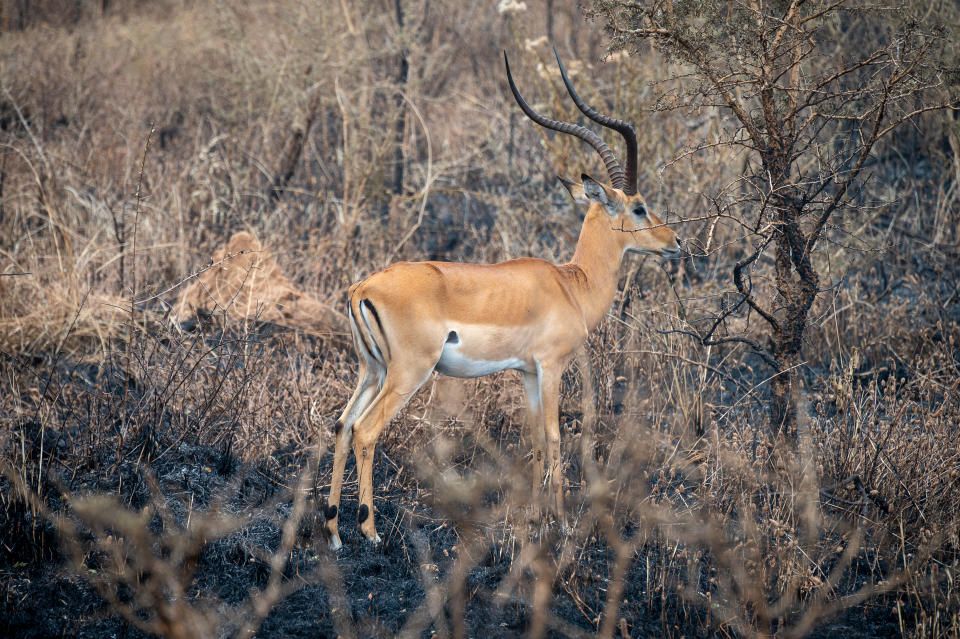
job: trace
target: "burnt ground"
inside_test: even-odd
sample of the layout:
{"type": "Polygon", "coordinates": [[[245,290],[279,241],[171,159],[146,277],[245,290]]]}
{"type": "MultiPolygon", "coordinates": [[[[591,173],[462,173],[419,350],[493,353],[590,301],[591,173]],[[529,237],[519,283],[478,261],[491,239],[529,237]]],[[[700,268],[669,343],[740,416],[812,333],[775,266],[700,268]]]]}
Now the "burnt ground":
{"type": "MultiPolygon", "coordinates": [[[[344,546],[335,557],[349,601],[351,618],[361,636],[394,635],[424,600],[424,574],[442,581],[458,541],[457,532],[398,488],[395,468],[380,456],[375,482],[395,488],[379,491],[376,512],[383,542],[377,549],[356,535],[356,500],[348,495],[343,501],[340,524],[344,546]],[[421,555],[425,547],[430,556],[421,555]]],[[[46,561],[34,561],[5,551],[2,575],[4,592],[0,633],[12,637],[139,637],[145,635],[111,613],[89,583],[71,574],[58,552],[45,549],[46,561]]],[[[200,557],[193,593],[202,597],[215,597],[227,605],[238,605],[247,600],[251,588],[264,587],[270,572],[255,550],[276,548],[281,535],[277,523],[264,518],[225,538],[208,545],[200,557]]],[[[240,469],[243,479],[238,483],[216,472],[222,456],[218,451],[182,445],[178,455],[167,457],[153,469],[165,490],[176,493],[181,505],[189,494],[198,502],[233,485],[237,501],[270,502],[280,478],[269,477],[259,468],[240,469]]],[[[472,572],[468,584],[473,592],[466,619],[473,634],[491,637],[508,637],[524,633],[529,610],[520,599],[494,605],[489,597],[510,567],[510,555],[491,550],[472,572]]],[[[326,586],[306,583],[271,612],[256,635],[260,637],[337,636],[326,586]]],[[[330,560],[323,535],[303,526],[294,564],[286,571],[290,577],[309,572],[314,562],[330,560]]],[[[563,614],[586,629],[590,627],[571,603],[556,602],[563,614]]],[[[131,495],[133,505],[147,500],[147,489],[142,483],[131,495]]],[[[329,472],[332,459],[325,459],[321,474],[329,472]]],[[[54,534],[48,525],[42,535],[49,541],[54,534]]],[[[356,476],[348,466],[347,485],[356,476]]],[[[282,515],[290,509],[286,502],[279,507],[282,515]]],[[[14,526],[5,526],[5,537],[9,537],[14,526]]]]}
{"type": "MultiPolygon", "coordinates": [[[[392,487],[378,492],[378,524],[385,543],[375,549],[356,535],[356,500],[348,493],[342,504],[341,533],[345,545],[335,558],[349,603],[349,616],[360,636],[394,636],[424,602],[424,574],[442,580],[451,563],[459,537],[452,527],[402,489],[394,466],[380,454],[376,475],[377,484],[392,487]]],[[[112,613],[89,584],[68,570],[63,557],[49,546],[53,534],[48,525],[32,539],[44,539],[44,549],[24,538],[23,523],[10,521],[19,513],[8,507],[0,574],[3,589],[0,634],[9,637],[140,637],[145,635],[112,613]],[[31,550],[44,559],[28,556],[31,550]]],[[[252,588],[265,586],[269,572],[255,550],[276,548],[281,533],[276,523],[265,517],[231,535],[208,545],[200,557],[192,594],[236,607],[247,599],[252,588]]],[[[192,494],[198,506],[226,490],[235,490],[233,502],[269,503],[283,477],[271,477],[260,468],[241,468],[228,475],[222,474],[222,454],[213,449],[184,445],[153,468],[164,490],[182,505],[192,494]]],[[[514,595],[509,601],[494,601],[492,594],[511,567],[510,548],[492,547],[469,575],[466,622],[470,636],[492,638],[522,636],[530,620],[529,605],[514,595]]],[[[676,625],[675,607],[683,603],[646,594],[643,571],[644,557],[640,556],[629,572],[621,612],[631,636],[714,636],[703,611],[687,607],[683,627],[676,625]]],[[[330,595],[322,583],[306,583],[269,613],[256,637],[336,637],[330,595]]],[[[584,548],[577,571],[592,576],[592,586],[578,579],[576,602],[564,583],[555,586],[552,609],[560,618],[590,634],[596,629],[587,616],[601,609],[611,558],[601,540],[584,548]]],[[[815,636],[888,637],[898,634],[888,606],[879,605],[869,608],[857,608],[822,627],[815,636]]],[[[307,575],[315,561],[329,561],[323,536],[304,527],[287,576],[307,575]]],[[[132,504],[145,501],[149,494],[142,481],[125,493],[132,504]]],[[[424,637],[446,628],[442,624],[427,624],[424,637]]],[[[328,473],[331,462],[328,454],[319,473],[328,473]]],[[[281,515],[289,511],[288,504],[280,504],[281,515]]],[[[348,482],[355,477],[348,466],[348,482]]],[[[74,490],[85,488],[80,480],[74,490]]]]}
{"type": "MultiPolygon", "coordinates": [[[[258,466],[238,463],[229,447],[194,444],[165,417],[159,425],[141,433],[141,441],[124,442],[127,452],[118,458],[114,424],[104,427],[106,435],[96,449],[78,453],[84,438],[78,427],[39,428],[35,420],[22,422],[27,450],[18,451],[8,445],[4,454],[44,459],[49,470],[42,492],[51,511],[71,515],[62,494],[109,493],[137,511],[155,499],[141,465],[145,457],[162,499],[180,526],[193,513],[221,507],[233,513],[257,513],[248,525],[203,547],[188,594],[220,612],[248,604],[253,592],[266,586],[271,571],[264,557],[279,546],[282,523],[291,510],[289,491],[306,462],[306,453],[291,446],[271,452],[258,466]]],[[[427,609],[425,589],[442,583],[456,558],[463,532],[432,505],[430,492],[392,451],[378,448],[375,471],[377,525],[384,542],[376,549],[357,535],[356,473],[352,456],[348,463],[339,526],[344,545],[334,558],[328,551],[321,520],[311,515],[303,523],[284,577],[302,585],[278,604],[261,624],[257,637],[336,637],[335,617],[355,628],[358,636],[391,636],[427,609]],[[335,561],[347,603],[331,595],[315,568],[335,561]]],[[[115,614],[86,579],[79,577],[61,548],[52,524],[32,514],[14,495],[9,480],[0,477],[0,637],[140,637],[146,635],[115,614]]],[[[528,574],[507,598],[495,596],[521,546],[507,529],[493,530],[488,523],[484,529],[488,542],[466,578],[466,622],[468,636],[490,638],[523,636],[532,620],[528,574]]],[[[671,548],[645,544],[627,572],[620,612],[629,635],[686,637],[731,636],[705,606],[648,581],[649,564],[663,563],[671,548]]],[[[613,566],[613,556],[600,535],[575,541],[577,560],[554,585],[551,610],[567,626],[550,632],[561,637],[576,629],[589,635],[597,631],[613,566]]],[[[898,635],[898,627],[889,602],[882,599],[850,610],[821,626],[814,636],[844,636],[850,639],[898,635]]],[[[110,376],[95,367],[55,362],[57,397],[70,395],[71,384],[86,391],[110,376]]],[[[519,444],[519,431],[500,415],[486,425],[501,447],[519,444]]],[[[325,497],[333,462],[330,451],[320,459],[317,474],[321,500],[325,497]]],[[[425,619],[423,635],[446,634],[448,620],[442,609],[438,620],[425,619]]],[[[126,396],[120,387],[98,386],[110,396],[140,401],[143,388],[132,388],[126,396]]],[[[457,460],[463,467],[481,463],[472,451],[457,460]]],[[[61,419],[60,424],[91,424],[91,408],[81,420],[61,419]]],[[[152,532],[159,536],[164,523],[154,516],[152,532]]],[[[89,556],[83,568],[96,571],[96,557],[89,556]]],[[[564,415],[567,430],[574,428],[574,416],[564,415]]],[[[571,477],[577,473],[578,460],[573,452],[571,477]]],[[[559,541],[553,541],[552,551],[559,554],[559,541]]],[[[105,414],[116,421],[118,412],[105,414]]]]}

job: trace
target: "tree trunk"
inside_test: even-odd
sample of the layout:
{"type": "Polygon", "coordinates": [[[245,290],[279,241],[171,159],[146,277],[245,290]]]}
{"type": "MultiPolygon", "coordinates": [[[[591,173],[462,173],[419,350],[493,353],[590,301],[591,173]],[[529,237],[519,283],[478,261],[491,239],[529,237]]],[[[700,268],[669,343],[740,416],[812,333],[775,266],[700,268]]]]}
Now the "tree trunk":
{"type": "MultiPolygon", "coordinates": [[[[398,71],[396,80],[397,86],[395,97],[395,104],[397,112],[394,128],[393,173],[391,184],[391,192],[397,196],[403,193],[404,159],[404,151],[403,147],[404,141],[406,114],[404,94],[409,76],[409,65],[406,49],[402,43],[398,55],[398,71]]],[[[404,28],[404,14],[401,0],[395,0],[396,21],[402,35],[404,28]]]]}
{"type": "Polygon", "coordinates": [[[777,210],[778,227],[775,233],[775,249],[776,283],[781,310],[778,314],[778,324],[773,332],[773,355],[779,366],[779,372],[771,381],[771,403],[769,409],[772,431],[793,434],[795,430],[795,416],[794,393],[797,389],[802,358],[803,338],[810,310],[818,292],[819,278],[810,260],[807,237],[803,232],[799,223],[802,207],[797,198],[793,198],[788,190],[784,190],[783,195],[777,197],[773,203],[777,210]]]}

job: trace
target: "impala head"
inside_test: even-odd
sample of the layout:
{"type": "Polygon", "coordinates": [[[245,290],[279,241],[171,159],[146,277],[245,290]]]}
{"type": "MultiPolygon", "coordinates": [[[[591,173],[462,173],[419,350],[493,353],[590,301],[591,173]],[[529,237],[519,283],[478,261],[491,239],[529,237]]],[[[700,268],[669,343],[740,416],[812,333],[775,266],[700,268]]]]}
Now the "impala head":
{"type": "Polygon", "coordinates": [[[643,196],[637,193],[629,195],[622,190],[600,183],[584,173],[579,184],[563,178],[559,178],[576,202],[591,205],[587,215],[602,215],[607,217],[611,231],[622,234],[619,238],[623,250],[647,254],[674,255],[681,251],[681,245],[677,234],[665,224],[663,220],[649,209],[643,196]]]}
{"type": "Polygon", "coordinates": [[[507,58],[504,52],[507,76],[511,90],[520,107],[529,118],[541,126],[577,137],[591,145],[598,153],[603,161],[610,179],[610,185],[604,184],[583,173],[580,184],[561,179],[575,201],[591,205],[587,216],[596,215],[602,210],[609,218],[611,229],[621,234],[622,250],[664,255],[680,253],[681,247],[677,234],[649,209],[643,197],[637,193],[637,165],[638,147],[635,129],[632,124],[601,114],[584,102],[574,89],[555,49],[554,50],[564,83],[575,104],[590,119],[621,134],[626,142],[626,169],[622,168],[609,147],[596,133],[580,125],[549,119],[534,111],[519,93],[512,76],[507,58]]]}

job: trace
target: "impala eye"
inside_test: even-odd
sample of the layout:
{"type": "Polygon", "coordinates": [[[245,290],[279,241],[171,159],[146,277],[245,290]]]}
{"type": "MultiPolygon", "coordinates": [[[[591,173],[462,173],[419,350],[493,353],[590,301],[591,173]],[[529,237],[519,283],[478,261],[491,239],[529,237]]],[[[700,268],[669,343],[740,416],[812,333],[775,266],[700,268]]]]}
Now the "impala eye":
{"type": "Polygon", "coordinates": [[[647,216],[648,212],[646,206],[641,204],[637,206],[632,210],[633,214],[639,217],[647,216]]]}

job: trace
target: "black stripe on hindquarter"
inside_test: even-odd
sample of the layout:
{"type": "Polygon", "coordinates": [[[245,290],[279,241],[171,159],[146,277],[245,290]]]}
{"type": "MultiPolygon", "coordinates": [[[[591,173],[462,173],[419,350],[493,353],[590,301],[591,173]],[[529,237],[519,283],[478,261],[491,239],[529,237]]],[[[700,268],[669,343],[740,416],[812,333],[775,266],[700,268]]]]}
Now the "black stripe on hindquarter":
{"type": "MultiPolygon", "coordinates": [[[[387,341],[387,335],[383,329],[383,322],[380,321],[380,314],[369,298],[364,297],[360,302],[364,306],[360,308],[361,312],[362,312],[364,308],[368,308],[373,316],[373,321],[377,322],[377,328],[380,332],[380,335],[383,339],[383,350],[386,351],[386,359],[390,359],[390,345],[387,341]]],[[[379,346],[375,337],[371,334],[370,339],[374,341],[374,346],[379,346]]],[[[380,354],[383,355],[382,351],[380,354]]]]}
{"type": "Polygon", "coordinates": [[[366,298],[362,301],[372,314],[384,343],[383,345],[386,352],[386,358],[390,359],[391,357],[389,344],[378,312],[374,306],[368,298],[366,298]]]}
{"type": "Polygon", "coordinates": [[[369,319],[365,309],[368,304],[368,300],[363,299],[358,303],[359,313],[363,321],[363,328],[366,332],[364,334],[369,341],[370,352],[377,361],[385,365],[386,361],[377,341],[373,334],[373,330],[369,322],[369,319]]]}
{"type": "Polygon", "coordinates": [[[363,348],[370,357],[375,359],[375,352],[367,342],[367,341],[364,329],[356,319],[353,310],[353,306],[351,302],[348,306],[349,316],[354,326],[356,326],[357,332],[363,348]]]}

